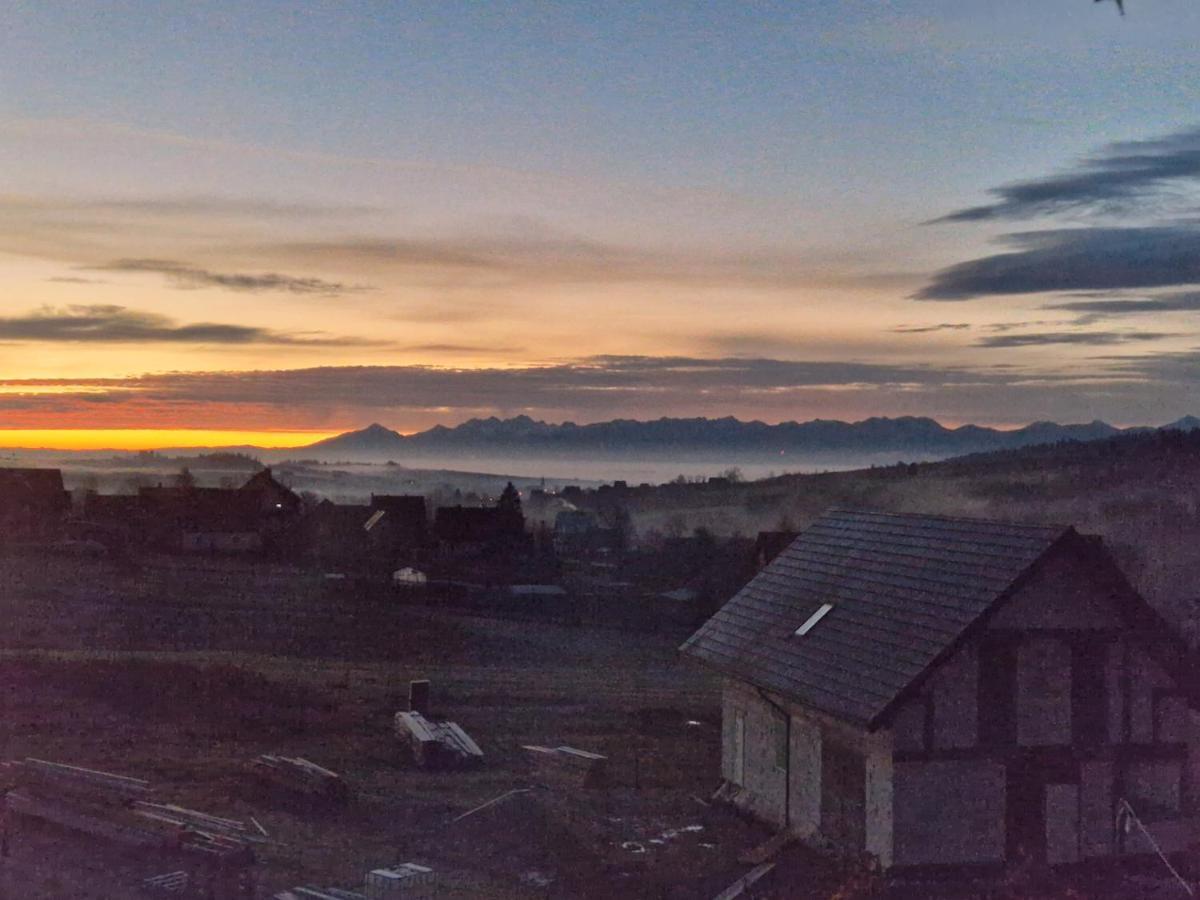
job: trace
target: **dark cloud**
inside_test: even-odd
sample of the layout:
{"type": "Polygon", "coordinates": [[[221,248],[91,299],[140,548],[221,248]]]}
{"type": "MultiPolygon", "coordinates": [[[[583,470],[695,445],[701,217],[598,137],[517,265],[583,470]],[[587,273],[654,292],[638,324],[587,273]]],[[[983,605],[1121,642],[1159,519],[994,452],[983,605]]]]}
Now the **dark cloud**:
{"type": "Polygon", "coordinates": [[[1183,291],[1142,298],[1113,297],[1104,295],[1049,304],[1042,308],[1073,312],[1095,318],[1163,312],[1185,312],[1200,311],[1200,291],[1183,291]]]}
{"type": "Polygon", "coordinates": [[[85,342],[94,343],[151,343],[156,342],[214,344],[264,344],[310,346],[353,346],[373,343],[357,339],[330,337],[314,334],[293,334],[249,326],[212,323],[177,324],[167,317],[114,305],[71,305],[63,308],[45,307],[20,316],[0,317],[0,339],[11,341],[85,342]]]}
{"type": "Polygon", "coordinates": [[[268,291],[333,296],[366,290],[365,286],[334,282],[312,277],[301,277],[276,273],[251,274],[218,272],[175,261],[156,259],[122,259],[103,265],[88,268],[107,271],[163,274],[176,287],[184,289],[215,287],[235,291],[258,292],[268,291]]]}
{"type": "Polygon", "coordinates": [[[1005,240],[1019,249],[964,262],[939,271],[930,283],[914,295],[917,300],[958,301],[982,296],[1050,292],[1175,286],[1200,283],[1200,225],[1170,225],[1128,228],[1091,228],[1057,229],[1008,235],[1005,240]]]}
{"type": "Polygon", "coordinates": [[[1089,360],[1077,369],[1049,373],[1010,364],[966,367],[768,359],[607,356],[537,366],[472,369],[426,366],[328,367],[271,371],[172,372],[117,379],[0,381],[0,412],[7,411],[9,427],[156,427],[168,422],[219,428],[351,428],[376,420],[408,428],[455,422],[471,416],[525,413],[550,420],[595,421],[623,417],[740,415],[774,420],[820,417],[845,419],[873,415],[928,415],[960,421],[976,421],[984,408],[990,421],[1013,422],[1041,418],[1072,420],[1100,417],[1137,423],[1153,416],[1168,420],[1194,408],[1200,365],[1194,358],[1152,356],[1144,359],[1089,360]]]}
{"type": "Polygon", "coordinates": [[[81,277],[65,276],[54,277],[48,278],[47,281],[56,283],[79,284],[100,284],[107,283],[100,279],[94,279],[81,277]]]}
{"type": "Polygon", "coordinates": [[[1084,160],[1072,171],[1059,175],[1017,182],[989,190],[998,200],[994,203],[958,210],[934,221],[943,222],[975,221],[1002,218],[1013,219],[1066,211],[1106,211],[1135,205],[1173,185],[1200,177],[1200,128],[1193,128],[1152,140],[1111,144],[1098,154],[1084,160]]]}
{"type": "Polygon", "coordinates": [[[917,334],[930,333],[942,331],[950,331],[965,330],[971,327],[969,323],[940,323],[935,325],[915,326],[899,326],[891,329],[894,333],[911,334],[917,334]]]}
{"type": "Polygon", "coordinates": [[[1077,331],[1073,332],[1014,333],[999,334],[981,338],[975,342],[974,346],[989,348],[1002,348],[1050,345],[1077,345],[1100,346],[1122,344],[1141,341],[1152,341],[1177,336],[1169,333],[1134,331],[1116,332],[1091,332],[1077,331]]]}

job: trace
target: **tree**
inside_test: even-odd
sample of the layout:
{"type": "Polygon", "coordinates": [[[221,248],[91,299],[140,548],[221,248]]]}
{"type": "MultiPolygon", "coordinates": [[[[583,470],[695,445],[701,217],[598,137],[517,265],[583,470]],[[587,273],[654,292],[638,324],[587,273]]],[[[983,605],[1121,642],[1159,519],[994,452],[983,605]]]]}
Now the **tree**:
{"type": "Polygon", "coordinates": [[[184,489],[191,489],[195,487],[195,479],[188,467],[184,466],[180,470],[176,475],[174,479],[175,486],[184,489]]]}
{"type": "Polygon", "coordinates": [[[497,508],[506,512],[523,517],[520,495],[511,481],[509,481],[501,494],[497,503],[497,508]]]}

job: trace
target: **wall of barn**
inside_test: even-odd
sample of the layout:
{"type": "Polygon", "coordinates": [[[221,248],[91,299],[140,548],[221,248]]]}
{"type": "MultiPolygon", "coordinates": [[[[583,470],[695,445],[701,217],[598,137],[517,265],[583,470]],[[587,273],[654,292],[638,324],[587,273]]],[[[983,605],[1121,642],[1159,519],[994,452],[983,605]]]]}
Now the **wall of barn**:
{"type": "Polygon", "coordinates": [[[1138,837],[1118,834],[1114,826],[1115,802],[1123,796],[1164,835],[1186,834],[1185,815],[1200,808],[1200,716],[1191,713],[1176,684],[1126,630],[1111,590],[1085,558],[1052,560],[992,617],[978,639],[958,647],[893,713],[886,728],[871,734],[768,694],[788,712],[785,720],[754,687],[728,679],[724,694],[723,775],[735,782],[733,729],[739,711],[745,723],[741,804],[777,828],[786,825],[804,839],[852,854],[871,853],[885,866],[1003,863],[1007,854],[1009,767],[1021,758],[1046,780],[1035,789],[1045,821],[1046,857],[1054,864],[1146,851],[1138,837]],[[998,665],[992,647],[998,641],[1011,651],[1007,664],[1011,686],[1011,732],[998,745],[988,677],[998,665]],[[1103,705],[1096,708],[1071,685],[1085,671],[1103,705]],[[790,720],[786,767],[780,764],[780,741],[790,720]]]}
{"type": "Polygon", "coordinates": [[[898,865],[964,864],[1002,862],[1005,852],[1005,766],[997,761],[986,759],[960,760],[896,761],[895,767],[894,811],[894,863],[898,865]]]}
{"type": "Polygon", "coordinates": [[[776,749],[780,729],[785,727],[779,715],[754,688],[742,682],[727,679],[723,693],[723,731],[722,774],[724,779],[740,786],[743,790],[737,802],[757,817],[779,829],[785,826],[785,810],[786,768],[777,764],[776,749]],[[737,772],[739,752],[737,730],[739,721],[745,724],[741,755],[743,773],[737,772]]]}
{"type": "Polygon", "coordinates": [[[868,733],[768,693],[770,700],[788,713],[786,720],[752,685],[727,678],[723,692],[722,777],[743,787],[736,802],[759,818],[778,828],[788,827],[804,840],[852,855],[873,854],[884,867],[892,865],[892,830],[893,750],[890,732],[868,733]],[[736,730],[739,718],[746,723],[742,781],[738,783],[736,730]],[[780,766],[780,737],[787,734],[787,719],[791,721],[786,764],[780,766]],[[831,774],[831,766],[838,767],[837,775],[831,774]]]}

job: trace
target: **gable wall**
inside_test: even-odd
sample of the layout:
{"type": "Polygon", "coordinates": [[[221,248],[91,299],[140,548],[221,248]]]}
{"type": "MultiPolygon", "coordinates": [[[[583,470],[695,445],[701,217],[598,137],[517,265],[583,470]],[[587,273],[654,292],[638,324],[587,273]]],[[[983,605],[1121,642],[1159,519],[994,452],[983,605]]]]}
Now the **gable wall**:
{"type": "Polygon", "coordinates": [[[1181,815],[1200,795],[1200,720],[1194,720],[1167,674],[1124,626],[1112,583],[1085,558],[1053,558],[997,612],[977,639],[960,647],[891,718],[897,755],[894,768],[894,847],[896,864],[962,863],[1004,860],[1008,769],[1024,753],[1048,760],[1044,788],[1039,788],[1046,817],[1047,854],[1051,861],[1067,862],[1123,852],[1113,830],[1113,807],[1121,791],[1148,813],[1181,815]],[[1011,743],[1001,747],[985,743],[982,717],[990,714],[988,688],[997,660],[981,648],[996,644],[1008,647],[1012,693],[1011,743]],[[1089,718],[1105,748],[1075,745],[1089,718]],[[1083,760],[1075,771],[1054,773],[1063,752],[1083,760]],[[1186,760],[1174,756],[1185,741],[1189,747],[1186,760]]]}

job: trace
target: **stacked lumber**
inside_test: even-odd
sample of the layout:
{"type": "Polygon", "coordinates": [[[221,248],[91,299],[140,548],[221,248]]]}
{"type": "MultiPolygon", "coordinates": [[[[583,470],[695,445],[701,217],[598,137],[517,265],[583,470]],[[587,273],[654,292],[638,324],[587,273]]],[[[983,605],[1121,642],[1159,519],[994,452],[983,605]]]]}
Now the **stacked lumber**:
{"type": "Polygon", "coordinates": [[[433,722],[416,712],[397,712],[394,723],[396,735],[409,748],[416,763],[423,768],[460,768],[483,764],[484,753],[470,736],[454,721],[433,722]]]}
{"type": "Polygon", "coordinates": [[[367,900],[392,900],[397,897],[412,900],[434,897],[436,888],[436,875],[432,869],[413,863],[405,863],[393,867],[373,870],[366,875],[364,887],[367,900]]]}
{"type": "Polygon", "coordinates": [[[573,787],[590,788],[602,787],[606,782],[607,768],[607,756],[569,746],[549,747],[534,745],[526,745],[522,748],[530,753],[539,776],[546,783],[573,787]]]}
{"type": "Polygon", "coordinates": [[[188,889],[190,882],[190,875],[185,871],[177,871],[161,875],[149,877],[142,880],[142,886],[148,890],[170,893],[183,893],[188,889]]]}
{"type": "Polygon", "coordinates": [[[345,800],[349,795],[349,788],[339,774],[305,759],[263,754],[251,762],[251,772],[266,783],[296,792],[335,801],[345,800]]]}
{"type": "Polygon", "coordinates": [[[153,789],[146,780],[28,757],[22,761],[5,764],[6,773],[17,786],[4,796],[4,806],[8,812],[49,822],[72,830],[128,845],[152,849],[175,849],[218,858],[221,863],[250,864],[255,859],[244,835],[245,826],[237,822],[174,806],[152,803],[153,789]]]}
{"type": "Polygon", "coordinates": [[[212,815],[172,804],[160,804],[135,800],[131,811],[145,823],[144,827],[155,829],[173,838],[180,848],[200,854],[208,854],[223,858],[253,861],[253,851],[249,844],[263,842],[263,838],[253,832],[241,821],[212,815]]]}
{"type": "Polygon", "coordinates": [[[145,780],[69,765],[27,757],[23,762],[13,763],[17,770],[17,781],[23,787],[46,792],[58,797],[70,796],[105,802],[112,802],[145,797],[153,793],[150,784],[145,780]]]}

